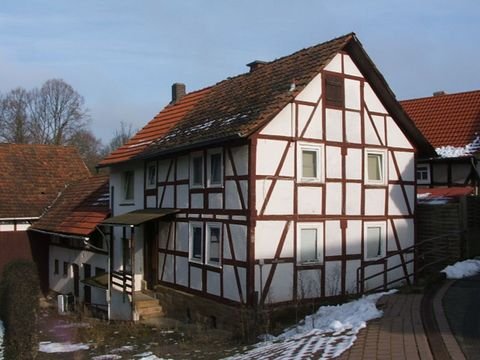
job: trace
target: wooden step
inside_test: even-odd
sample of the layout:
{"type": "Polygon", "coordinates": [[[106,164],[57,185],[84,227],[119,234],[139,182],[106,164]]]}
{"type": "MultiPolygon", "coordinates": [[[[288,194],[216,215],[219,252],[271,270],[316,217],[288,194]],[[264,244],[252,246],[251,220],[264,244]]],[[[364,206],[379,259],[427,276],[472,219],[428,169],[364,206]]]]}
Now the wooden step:
{"type": "Polygon", "coordinates": [[[152,300],[140,300],[135,301],[135,307],[138,309],[146,308],[151,307],[159,306],[159,304],[158,300],[154,299],[150,299],[152,300]]]}

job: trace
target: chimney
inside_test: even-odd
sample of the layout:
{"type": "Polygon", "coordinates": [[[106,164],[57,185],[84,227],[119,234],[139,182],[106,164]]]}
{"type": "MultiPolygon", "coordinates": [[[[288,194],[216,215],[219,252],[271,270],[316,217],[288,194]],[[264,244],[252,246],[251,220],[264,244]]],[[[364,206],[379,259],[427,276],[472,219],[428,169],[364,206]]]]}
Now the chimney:
{"type": "Polygon", "coordinates": [[[172,86],[172,98],[171,102],[172,104],[178,102],[186,93],[186,88],[185,84],[181,83],[174,83],[172,86]]]}
{"type": "Polygon", "coordinates": [[[256,70],[267,63],[266,61],[256,60],[246,65],[249,67],[250,67],[250,73],[254,72],[256,70]]]}
{"type": "Polygon", "coordinates": [[[437,91],[433,93],[433,95],[434,97],[439,96],[446,95],[446,92],[442,90],[441,91],[437,91]]]}

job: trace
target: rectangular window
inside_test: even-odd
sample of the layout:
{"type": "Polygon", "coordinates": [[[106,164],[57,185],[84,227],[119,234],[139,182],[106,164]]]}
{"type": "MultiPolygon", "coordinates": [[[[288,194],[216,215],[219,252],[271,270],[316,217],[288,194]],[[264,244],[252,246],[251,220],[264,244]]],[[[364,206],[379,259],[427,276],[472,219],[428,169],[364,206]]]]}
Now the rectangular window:
{"type": "Polygon", "coordinates": [[[385,237],[386,227],[384,223],[365,223],[364,242],[364,248],[365,260],[373,260],[384,257],[386,253],[386,239],[385,237]]]}
{"type": "Polygon", "coordinates": [[[68,272],[69,264],[68,262],[63,262],[63,276],[66,277],[68,276],[68,272]]]}
{"type": "Polygon", "coordinates": [[[132,171],[125,171],[123,174],[123,192],[124,200],[133,200],[134,198],[134,172],[132,171]]]}
{"type": "Polygon", "coordinates": [[[56,259],[54,261],[54,274],[57,275],[59,274],[59,261],[60,260],[56,259]]]}
{"type": "Polygon", "coordinates": [[[207,224],[207,264],[219,266],[222,263],[220,262],[221,256],[221,241],[222,237],[221,224],[207,224]]]}
{"type": "Polygon", "coordinates": [[[298,176],[300,181],[305,182],[319,182],[323,181],[323,172],[321,167],[322,163],[321,159],[323,151],[323,147],[322,146],[307,144],[300,144],[299,149],[297,163],[298,161],[298,176]]]}
{"type": "Polygon", "coordinates": [[[190,234],[189,238],[190,242],[189,251],[189,260],[197,262],[203,262],[202,255],[203,257],[203,225],[200,223],[190,224],[190,234]]]}
{"type": "Polygon", "coordinates": [[[331,75],[325,75],[325,100],[326,106],[339,107],[343,108],[344,104],[344,79],[340,77],[331,75]]]}
{"type": "Polygon", "coordinates": [[[366,184],[373,184],[384,185],[386,182],[386,171],[385,167],[386,161],[386,152],[379,150],[366,150],[366,164],[365,168],[366,178],[366,184]]]}
{"type": "Polygon", "coordinates": [[[297,234],[298,238],[297,245],[297,263],[302,264],[316,264],[323,263],[323,224],[315,223],[310,224],[302,224],[298,226],[298,230],[297,234]]]}
{"type": "Polygon", "coordinates": [[[192,187],[203,187],[204,183],[203,178],[204,171],[203,164],[203,156],[200,154],[195,154],[197,155],[192,155],[191,160],[191,183],[192,187]]]}
{"type": "Polygon", "coordinates": [[[84,275],[84,279],[87,279],[91,277],[91,265],[90,265],[86,263],[83,264],[84,275]]]}
{"type": "Polygon", "coordinates": [[[421,165],[417,165],[416,173],[417,175],[417,182],[420,184],[426,184],[430,183],[430,174],[429,167],[427,164],[423,164],[421,165]]]}
{"type": "Polygon", "coordinates": [[[221,149],[217,149],[209,151],[208,156],[208,186],[212,187],[215,186],[221,186],[223,182],[223,159],[221,149]]]}
{"type": "Polygon", "coordinates": [[[155,164],[149,164],[147,170],[147,188],[151,188],[155,187],[156,183],[156,168],[155,164]]]}

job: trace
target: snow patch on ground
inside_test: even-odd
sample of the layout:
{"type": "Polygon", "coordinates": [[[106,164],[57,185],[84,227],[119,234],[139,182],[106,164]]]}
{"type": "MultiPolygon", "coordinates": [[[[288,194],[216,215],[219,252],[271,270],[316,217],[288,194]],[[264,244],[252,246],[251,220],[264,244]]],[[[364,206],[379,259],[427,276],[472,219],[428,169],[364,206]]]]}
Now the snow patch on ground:
{"type": "Polygon", "coordinates": [[[168,359],[160,358],[155,355],[151,352],[145,352],[145,353],[134,355],[134,358],[140,360],[170,360],[168,359]]]}
{"type": "Polygon", "coordinates": [[[122,356],[118,355],[109,354],[105,355],[101,355],[92,357],[91,360],[115,360],[122,359],[122,356]]]}
{"type": "Polygon", "coordinates": [[[40,341],[39,350],[39,351],[47,353],[62,353],[73,352],[81,350],[88,350],[89,346],[85,344],[79,343],[74,344],[67,342],[63,343],[41,342],[40,341]]]}
{"type": "Polygon", "coordinates": [[[453,265],[448,266],[440,272],[446,273],[447,279],[460,279],[474,275],[480,272],[480,260],[474,259],[471,259],[459,262],[458,262],[453,265]]]}
{"type": "Polygon", "coordinates": [[[306,359],[315,358],[328,359],[336,357],[352,346],[357,337],[358,332],[365,327],[367,321],[381,317],[383,312],[377,309],[375,305],[379,298],[385,295],[393,294],[397,290],[369,295],[342,305],[320,307],[315,314],[309,315],[297,325],[286,330],[276,338],[270,335],[262,337],[267,341],[256,344],[255,348],[243,354],[235,355],[226,359],[233,360],[262,359],[266,358],[297,359],[306,359]]]}

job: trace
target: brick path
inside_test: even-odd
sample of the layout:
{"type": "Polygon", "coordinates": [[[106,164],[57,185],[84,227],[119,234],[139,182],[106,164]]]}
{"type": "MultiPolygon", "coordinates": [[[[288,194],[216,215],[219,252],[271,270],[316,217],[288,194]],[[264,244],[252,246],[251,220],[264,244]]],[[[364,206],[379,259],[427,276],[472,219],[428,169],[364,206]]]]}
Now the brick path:
{"type": "Polygon", "coordinates": [[[377,303],[377,307],[384,310],[384,314],[382,318],[369,321],[366,328],[361,330],[353,346],[341,355],[338,359],[344,360],[363,359],[426,359],[428,360],[433,359],[423,325],[420,312],[421,306],[422,294],[396,294],[381,298],[377,303]]]}

